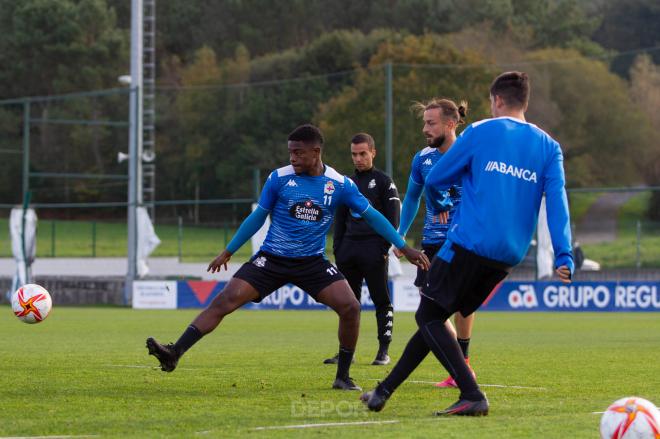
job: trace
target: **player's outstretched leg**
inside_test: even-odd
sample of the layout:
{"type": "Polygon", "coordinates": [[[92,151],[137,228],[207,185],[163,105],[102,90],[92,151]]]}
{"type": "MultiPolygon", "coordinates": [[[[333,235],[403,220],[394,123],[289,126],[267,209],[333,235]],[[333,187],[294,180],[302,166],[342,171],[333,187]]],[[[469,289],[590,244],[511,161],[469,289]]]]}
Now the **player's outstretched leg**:
{"type": "Polygon", "coordinates": [[[146,344],[149,354],[154,356],[160,361],[161,371],[171,372],[176,368],[179,358],[191,347],[205,335],[212,331],[217,327],[224,317],[248,302],[259,298],[259,293],[248,282],[237,278],[232,278],[221,292],[212,301],[193,321],[186,329],[175,344],[161,344],[151,337],[147,339],[146,344]]]}
{"type": "Polygon", "coordinates": [[[333,384],[333,388],[344,390],[362,390],[349,376],[349,372],[355,349],[359,332],[360,309],[360,305],[348,284],[345,280],[339,280],[324,288],[317,296],[317,300],[333,309],[339,315],[339,327],[338,331],[339,347],[336,378],[333,384]]]}
{"type": "Polygon", "coordinates": [[[419,329],[411,338],[405,348],[403,354],[390,373],[374,390],[362,394],[361,399],[371,411],[381,411],[384,407],[386,402],[399,385],[406,380],[411,373],[415,370],[428,354],[430,350],[419,329]]]}
{"type": "MultiPolygon", "coordinates": [[[[456,337],[466,362],[476,381],[476,374],[469,361],[469,346],[474,319],[475,313],[473,313],[464,318],[461,313],[454,313],[455,330],[449,319],[446,322],[447,329],[456,337]]],[[[446,379],[435,384],[436,387],[443,388],[457,388],[458,386],[450,374],[446,379]]]]}
{"type": "Polygon", "coordinates": [[[488,414],[488,401],[479,388],[473,375],[463,356],[455,335],[450,332],[445,324],[446,320],[451,314],[440,307],[432,300],[423,296],[416,314],[416,320],[424,339],[431,350],[456,382],[461,392],[458,401],[447,409],[434,413],[438,415],[484,416],[488,414]]]}

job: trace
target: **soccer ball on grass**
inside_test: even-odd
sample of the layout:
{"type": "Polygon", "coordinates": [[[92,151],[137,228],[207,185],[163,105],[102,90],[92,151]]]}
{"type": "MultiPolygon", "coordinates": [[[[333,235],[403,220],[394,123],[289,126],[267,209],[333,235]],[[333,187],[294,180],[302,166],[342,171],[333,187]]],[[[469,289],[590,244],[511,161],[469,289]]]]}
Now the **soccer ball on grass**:
{"type": "Polygon", "coordinates": [[[14,313],[19,319],[25,323],[38,323],[44,320],[49,314],[52,308],[52,300],[48,291],[39,285],[33,284],[25,284],[13,293],[11,299],[12,309],[14,313]]]}
{"type": "Polygon", "coordinates": [[[618,400],[608,407],[607,411],[602,415],[600,426],[601,437],[604,439],[656,439],[660,438],[660,413],[653,403],[642,398],[634,397],[627,397],[618,400]]]}

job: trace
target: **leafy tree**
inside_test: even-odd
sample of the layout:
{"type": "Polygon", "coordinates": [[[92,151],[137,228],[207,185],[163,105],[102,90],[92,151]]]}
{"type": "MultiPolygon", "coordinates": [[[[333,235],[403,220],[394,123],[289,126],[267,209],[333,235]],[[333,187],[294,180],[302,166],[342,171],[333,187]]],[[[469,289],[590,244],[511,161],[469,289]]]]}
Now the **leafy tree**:
{"type": "Polygon", "coordinates": [[[324,131],[327,141],[326,156],[329,163],[346,173],[353,172],[347,146],[351,136],[357,131],[365,131],[373,135],[378,147],[377,165],[384,169],[385,149],[385,66],[387,62],[412,65],[411,67],[393,66],[393,109],[394,113],[393,142],[394,181],[405,183],[409,172],[410,161],[415,152],[426,144],[421,132],[421,122],[409,109],[414,101],[421,101],[438,96],[457,100],[466,99],[470,106],[470,121],[486,117],[488,106],[488,85],[492,78],[492,71],[483,67],[484,59],[473,53],[456,51],[444,38],[429,34],[420,37],[410,36],[405,38],[402,43],[396,45],[383,43],[371,60],[368,67],[360,70],[354,85],[345,89],[320,107],[314,118],[324,131]],[[422,64],[450,65],[448,67],[424,68],[422,64]],[[455,68],[459,64],[475,64],[474,68],[455,68]]]}
{"type": "Polygon", "coordinates": [[[605,63],[586,58],[573,50],[555,49],[546,49],[531,54],[530,58],[538,63],[527,67],[532,81],[532,95],[528,117],[559,140],[565,153],[568,186],[631,184],[639,182],[638,172],[641,154],[651,148],[648,137],[649,122],[644,114],[635,106],[630,97],[626,82],[609,71],[605,63]],[[571,62],[554,62],[559,59],[571,62]]]}
{"type": "MultiPolygon", "coordinates": [[[[594,41],[606,48],[621,51],[626,51],[657,46],[660,42],[660,3],[655,0],[613,0],[606,3],[602,11],[603,16],[602,23],[593,35],[594,41]]],[[[612,69],[622,76],[627,76],[634,61],[636,54],[615,58],[612,69]]],[[[660,64],[660,50],[656,50],[650,53],[655,64],[660,64]]]]}
{"type": "MultiPolygon", "coordinates": [[[[660,143],[660,67],[652,62],[651,58],[647,55],[638,56],[630,72],[630,80],[631,96],[636,105],[643,111],[650,121],[649,140],[650,147],[644,153],[642,157],[642,168],[647,184],[660,187],[660,148],[657,147],[660,143]]],[[[653,191],[648,211],[648,217],[656,221],[660,221],[660,191],[653,191]]]]}

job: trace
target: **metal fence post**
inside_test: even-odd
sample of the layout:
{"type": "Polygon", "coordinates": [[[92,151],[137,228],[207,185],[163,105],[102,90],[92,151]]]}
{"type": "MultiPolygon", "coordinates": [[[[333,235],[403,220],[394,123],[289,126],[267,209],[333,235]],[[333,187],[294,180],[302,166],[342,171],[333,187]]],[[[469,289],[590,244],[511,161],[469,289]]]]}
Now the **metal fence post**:
{"type": "Polygon", "coordinates": [[[178,261],[180,264],[182,257],[182,251],[183,229],[183,220],[181,216],[178,216],[178,231],[177,235],[178,241],[178,261]]]}
{"type": "Polygon", "coordinates": [[[22,196],[22,200],[26,199],[29,188],[29,178],[30,156],[30,101],[25,99],[23,106],[24,119],[23,124],[23,163],[22,188],[23,192],[22,196]]]}
{"type": "Polygon", "coordinates": [[[641,266],[641,224],[640,220],[637,220],[636,225],[636,267],[638,270],[641,266]]]}
{"type": "Polygon", "coordinates": [[[223,223],[223,233],[224,237],[223,238],[224,246],[226,249],[228,242],[228,225],[226,220],[224,220],[223,223]]]}
{"type": "Polygon", "coordinates": [[[56,239],[56,221],[52,219],[51,224],[51,257],[55,257],[56,253],[55,247],[56,239]]]}
{"type": "Polygon", "coordinates": [[[386,72],[386,125],[385,136],[386,158],[385,172],[391,177],[393,177],[393,154],[392,150],[393,136],[393,105],[392,74],[392,63],[388,62],[385,66],[386,72]]]}
{"type": "Polygon", "coordinates": [[[92,221],[92,257],[95,258],[96,256],[96,221],[92,221]]]}

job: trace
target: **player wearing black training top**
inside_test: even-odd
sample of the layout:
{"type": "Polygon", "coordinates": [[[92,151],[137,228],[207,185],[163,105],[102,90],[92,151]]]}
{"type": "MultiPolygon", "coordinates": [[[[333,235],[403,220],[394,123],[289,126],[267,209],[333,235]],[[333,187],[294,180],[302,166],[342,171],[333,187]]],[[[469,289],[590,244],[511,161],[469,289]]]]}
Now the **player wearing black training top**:
{"type": "MultiPolygon", "coordinates": [[[[392,338],[393,322],[393,312],[388,285],[388,252],[391,244],[372,229],[363,218],[344,205],[337,209],[335,225],[333,250],[338,268],[346,278],[358,301],[360,301],[363,280],[366,282],[370,296],[376,308],[376,314],[379,349],[372,365],[385,365],[389,363],[388,349],[392,338]]],[[[354,181],[359,190],[376,210],[383,214],[396,229],[399,225],[400,209],[400,201],[397,189],[392,179],[372,165],[376,154],[374,139],[368,133],[358,133],[351,139],[351,154],[355,172],[350,178],[354,181]]],[[[327,364],[335,364],[336,356],[323,361],[327,364]]]]}

